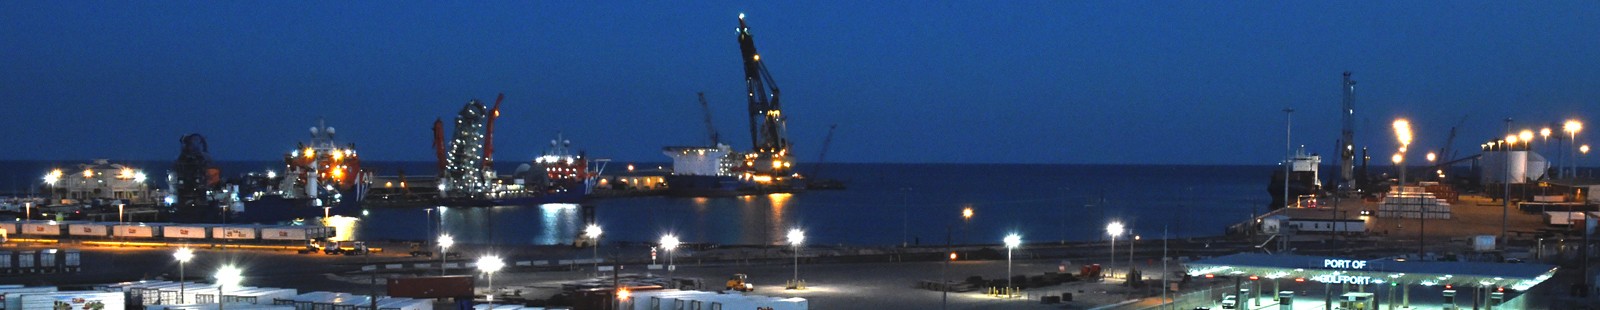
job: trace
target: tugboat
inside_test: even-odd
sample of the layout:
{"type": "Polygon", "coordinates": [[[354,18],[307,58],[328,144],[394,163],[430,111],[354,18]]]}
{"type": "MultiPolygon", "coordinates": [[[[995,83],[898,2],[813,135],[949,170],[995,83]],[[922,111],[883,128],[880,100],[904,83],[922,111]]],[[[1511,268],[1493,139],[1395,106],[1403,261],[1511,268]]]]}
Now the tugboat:
{"type": "Polygon", "coordinates": [[[302,143],[284,156],[285,168],[281,174],[270,170],[260,174],[248,174],[243,182],[243,188],[237,190],[242,204],[237,206],[228,221],[270,223],[303,221],[314,218],[328,218],[336,216],[354,217],[361,215],[360,205],[370,185],[370,172],[361,169],[359,156],[353,144],[340,145],[334,141],[336,129],[319,120],[318,125],[310,129],[311,139],[310,144],[302,143]]]}
{"type": "Polygon", "coordinates": [[[1309,196],[1314,197],[1321,193],[1321,184],[1318,173],[1320,162],[1320,156],[1316,154],[1307,154],[1302,146],[1289,161],[1279,169],[1274,172],[1266,189],[1273,198],[1269,207],[1273,210],[1280,209],[1286,206],[1286,198],[1298,199],[1309,196]],[[1283,169],[1291,169],[1288,175],[1288,197],[1284,197],[1285,175],[1283,169]]]}

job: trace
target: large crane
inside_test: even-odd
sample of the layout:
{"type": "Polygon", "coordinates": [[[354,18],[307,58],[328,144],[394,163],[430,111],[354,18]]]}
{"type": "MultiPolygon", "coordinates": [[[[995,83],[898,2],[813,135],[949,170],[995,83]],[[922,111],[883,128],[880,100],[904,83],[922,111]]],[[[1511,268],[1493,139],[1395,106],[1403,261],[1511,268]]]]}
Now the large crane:
{"type": "Polygon", "coordinates": [[[491,110],[488,112],[484,140],[484,145],[483,166],[486,171],[493,171],[493,158],[494,148],[493,137],[495,120],[499,117],[500,105],[504,98],[504,94],[500,92],[491,110]]]}
{"type": "Polygon", "coordinates": [[[829,128],[828,132],[822,145],[818,160],[815,164],[809,176],[810,177],[814,177],[818,176],[818,172],[821,171],[821,167],[825,162],[826,155],[830,147],[836,126],[836,124],[831,124],[829,128]]]}
{"type": "Polygon", "coordinates": [[[747,87],[749,118],[753,148],[752,152],[746,155],[745,165],[773,181],[777,181],[789,174],[792,164],[788,159],[789,142],[786,137],[785,128],[786,118],[782,115],[779,89],[757,51],[753,38],[744,19],[744,15],[740,13],[737,31],[747,87]]]}
{"type": "Polygon", "coordinates": [[[1354,130],[1353,107],[1355,81],[1351,79],[1351,72],[1347,71],[1343,73],[1342,91],[1343,95],[1341,115],[1342,119],[1342,126],[1339,150],[1340,180],[1336,187],[1340,192],[1356,187],[1354,170],[1355,152],[1353,145],[1354,130]]]}
{"type": "Polygon", "coordinates": [[[710,139],[710,145],[714,147],[720,143],[720,137],[713,124],[711,111],[709,108],[707,101],[703,92],[698,92],[698,99],[704,115],[704,120],[710,139]]]}

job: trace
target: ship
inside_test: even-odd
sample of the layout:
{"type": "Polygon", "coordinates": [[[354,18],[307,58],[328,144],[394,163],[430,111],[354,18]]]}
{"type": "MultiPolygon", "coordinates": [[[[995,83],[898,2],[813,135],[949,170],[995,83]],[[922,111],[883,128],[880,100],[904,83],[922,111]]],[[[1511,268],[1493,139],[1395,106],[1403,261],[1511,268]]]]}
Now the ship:
{"type": "Polygon", "coordinates": [[[435,152],[439,174],[431,177],[409,177],[403,174],[395,176],[374,178],[375,189],[368,199],[368,206],[399,207],[423,207],[446,206],[459,207],[532,206],[555,203],[579,203],[587,198],[606,159],[592,160],[581,152],[571,153],[571,142],[558,133],[557,138],[551,141],[551,148],[528,163],[521,164],[515,172],[508,176],[499,175],[493,167],[493,125],[499,114],[499,107],[504,98],[502,93],[492,108],[475,99],[468,102],[457,115],[454,128],[447,143],[444,122],[436,119],[433,127],[435,152]]]}
{"type": "Polygon", "coordinates": [[[1274,172],[1266,188],[1272,198],[1269,208],[1274,210],[1286,207],[1285,191],[1283,187],[1288,186],[1287,197],[1295,200],[1286,205],[1300,205],[1304,207],[1315,207],[1316,197],[1321,194],[1322,185],[1318,175],[1318,171],[1321,161],[1320,155],[1314,154],[1307,154],[1303,146],[1286,162],[1274,172]],[[1287,185],[1285,181],[1285,173],[1283,169],[1289,169],[1287,185]]]}
{"type": "Polygon", "coordinates": [[[730,146],[719,143],[713,146],[671,146],[663,148],[663,154],[673,159],[672,173],[664,177],[668,195],[687,197],[710,197],[735,196],[753,192],[757,184],[742,174],[735,173],[742,167],[739,153],[732,151],[730,146]]]}
{"type": "Polygon", "coordinates": [[[278,223],[303,221],[316,218],[355,217],[362,215],[361,205],[371,185],[371,172],[362,169],[359,155],[353,144],[341,145],[335,141],[336,129],[319,120],[317,126],[310,128],[311,142],[300,143],[292,150],[283,155],[283,173],[272,170],[247,174],[232,187],[223,190],[232,194],[227,200],[234,200],[226,222],[278,223]]]}

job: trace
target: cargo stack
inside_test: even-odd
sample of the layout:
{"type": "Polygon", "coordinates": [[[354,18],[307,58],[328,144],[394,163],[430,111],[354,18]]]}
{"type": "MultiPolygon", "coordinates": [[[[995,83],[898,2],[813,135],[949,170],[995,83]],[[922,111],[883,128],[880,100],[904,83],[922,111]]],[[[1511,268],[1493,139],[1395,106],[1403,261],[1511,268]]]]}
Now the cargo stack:
{"type": "Polygon", "coordinates": [[[1421,187],[1400,187],[1389,193],[1383,198],[1378,207],[1377,216],[1381,218],[1404,218],[1413,219],[1417,218],[1438,219],[1452,219],[1451,207],[1448,201],[1438,198],[1432,193],[1426,191],[1421,187]]]}

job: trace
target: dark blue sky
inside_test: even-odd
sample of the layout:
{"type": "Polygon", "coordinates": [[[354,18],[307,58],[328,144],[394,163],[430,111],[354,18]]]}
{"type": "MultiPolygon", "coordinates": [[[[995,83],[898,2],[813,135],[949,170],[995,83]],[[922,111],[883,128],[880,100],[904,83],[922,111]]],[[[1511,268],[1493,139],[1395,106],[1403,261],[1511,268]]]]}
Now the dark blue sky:
{"type": "Polygon", "coordinates": [[[592,155],[628,161],[664,161],[660,146],[703,143],[706,139],[694,93],[706,91],[724,138],[748,150],[735,15],[746,12],[763,57],[784,92],[791,138],[802,161],[814,161],[828,124],[839,124],[829,161],[883,162],[1271,164],[1283,155],[1284,107],[1295,107],[1295,142],[1329,155],[1338,133],[1340,72],[1354,70],[1358,85],[1359,142],[1383,158],[1394,149],[1388,123],[1398,115],[1414,119],[1420,148],[1437,148],[1452,125],[1466,117],[1458,147],[1469,148],[1500,133],[1505,117],[1546,122],[1569,117],[1592,118],[1600,100],[1600,3],[1589,1],[1510,3],[1491,1],[1290,1],[1234,2],[1175,1],[903,2],[858,1],[748,4],[732,2],[502,2],[481,4],[396,2],[124,1],[3,1],[0,8],[0,96],[9,116],[0,125],[9,146],[0,159],[172,159],[182,134],[197,132],[209,137],[214,157],[225,160],[272,160],[305,137],[317,117],[324,117],[369,160],[429,160],[432,119],[452,116],[467,99],[507,95],[497,134],[500,161],[530,159],[559,130],[592,155]]]}

